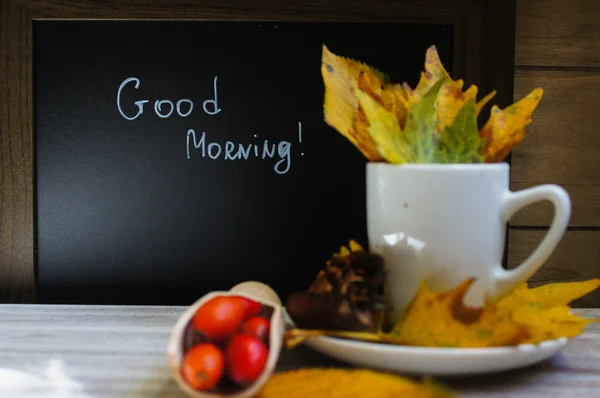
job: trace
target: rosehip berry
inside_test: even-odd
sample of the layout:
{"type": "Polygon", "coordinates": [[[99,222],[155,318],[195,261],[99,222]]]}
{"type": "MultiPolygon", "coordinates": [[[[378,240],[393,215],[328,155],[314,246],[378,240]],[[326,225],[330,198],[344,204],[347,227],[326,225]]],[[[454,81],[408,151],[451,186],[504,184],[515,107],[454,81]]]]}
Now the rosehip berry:
{"type": "Polygon", "coordinates": [[[230,296],[219,296],[211,299],[202,305],[196,312],[192,320],[192,324],[193,328],[201,332],[210,340],[217,343],[224,343],[234,335],[239,329],[246,316],[246,305],[240,297],[230,296]]]}
{"type": "Polygon", "coordinates": [[[256,336],[264,341],[268,341],[270,328],[270,323],[268,319],[259,316],[255,316],[247,320],[243,323],[241,328],[241,332],[252,335],[256,336]]]}
{"type": "Polygon", "coordinates": [[[243,300],[246,306],[246,319],[256,316],[257,316],[261,313],[262,309],[262,305],[259,303],[255,301],[245,297],[239,296],[240,299],[243,300]]]}
{"type": "Polygon", "coordinates": [[[182,375],[185,381],[197,390],[204,390],[209,389],[216,385],[220,380],[224,372],[224,356],[221,350],[213,344],[209,343],[202,343],[191,348],[184,357],[182,365],[182,375]]]}
{"type": "Polygon", "coordinates": [[[229,343],[225,351],[225,361],[228,375],[233,381],[239,385],[247,385],[255,381],[261,375],[268,358],[268,350],[264,343],[257,337],[243,334],[236,334],[229,343]]]}

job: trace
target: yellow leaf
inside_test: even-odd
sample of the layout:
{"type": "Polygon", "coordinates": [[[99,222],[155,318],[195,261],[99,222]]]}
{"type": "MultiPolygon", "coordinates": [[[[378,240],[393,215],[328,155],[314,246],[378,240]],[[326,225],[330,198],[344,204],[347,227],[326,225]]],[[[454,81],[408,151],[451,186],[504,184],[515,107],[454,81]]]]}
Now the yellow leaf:
{"type": "Polygon", "coordinates": [[[541,308],[545,309],[557,306],[563,306],[568,304],[574,300],[583,296],[600,287],[600,278],[577,282],[553,283],[540,286],[529,290],[535,299],[535,303],[541,308]]]}
{"type": "Polygon", "coordinates": [[[408,93],[404,87],[397,84],[390,87],[391,93],[394,98],[394,107],[399,126],[403,131],[406,121],[409,111],[409,100],[408,93]]]}
{"type": "Polygon", "coordinates": [[[476,107],[476,114],[478,117],[480,113],[484,106],[495,96],[496,92],[495,90],[491,92],[479,101],[477,102],[476,107]]]}
{"type": "Polygon", "coordinates": [[[364,110],[368,123],[368,131],[373,140],[375,141],[377,150],[386,161],[390,163],[401,164],[407,162],[407,156],[403,156],[403,152],[408,148],[402,145],[401,141],[402,131],[400,127],[394,111],[389,111],[382,105],[362,91],[357,91],[356,93],[360,106],[364,110]]]}
{"type": "Polygon", "coordinates": [[[546,309],[541,308],[536,305],[523,305],[514,311],[512,317],[515,322],[527,327],[529,337],[521,342],[535,344],[546,340],[557,339],[561,337],[571,338],[580,334],[586,326],[593,321],[570,313],[571,309],[567,305],[554,307],[546,309]]]}
{"type": "MultiPolygon", "coordinates": [[[[430,46],[426,52],[424,70],[421,74],[418,84],[413,92],[409,92],[409,101],[414,102],[419,101],[427,92],[441,80],[446,81],[451,81],[451,79],[444,67],[439,57],[439,55],[435,46],[430,46]]],[[[409,87],[405,84],[405,88],[409,87]]]]}
{"type": "Polygon", "coordinates": [[[321,71],[325,87],[324,114],[326,123],[337,130],[341,134],[351,141],[363,154],[366,158],[372,161],[383,161],[377,150],[375,143],[367,131],[364,116],[360,114],[358,100],[355,94],[359,86],[359,78],[363,75],[361,84],[374,85],[371,91],[375,92],[384,82],[385,78],[381,73],[370,67],[358,62],[338,56],[330,52],[327,47],[323,45],[321,71]]]}
{"type": "Polygon", "coordinates": [[[536,88],[528,95],[519,101],[502,110],[496,104],[492,108],[489,120],[480,131],[480,136],[486,140],[486,145],[482,153],[485,157],[487,163],[502,161],[509,153],[512,149],[524,139],[526,134],[525,127],[531,123],[531,116],[542,98],[543,90],[540,88],[536,88]]]}
{"type": "Polygon", "coordinates": [[[375,398],[405,397],[420,398],[451,398],[455,396],[451,391],[442,386],[427,380],[421,383],[396,375],[364,369],[309,368],[274,373],[256,398],[358,398],[362,397],[375,398]]]}
{"type": "Polygon", "coordinates": [[[437,121],[437,130],[442,131],[453,124],[458,114],[466,102],[472,99],[475,100],[478,91],[476,86],[472,86],[465,92],[462,91],[462,81],[451,81],[442,85],[435,102],[437,121]]]}
{"type": "Polygon", "coordinates": [[[489,305],[483,308],[471,308],[463,305],[463,298],[475,279],[468,279],[454,289],[444,292],[433,292],[428,289],[426,283],[422,282],[415,298],[408,308],[406,316],[395,326],[391,334],[410,345],[436,347],[483,347],[513,345],[527,337],[527,331],[524,326],[511,322],[510,318],[505,316],[497,316],[495,305],[489,305]]]}

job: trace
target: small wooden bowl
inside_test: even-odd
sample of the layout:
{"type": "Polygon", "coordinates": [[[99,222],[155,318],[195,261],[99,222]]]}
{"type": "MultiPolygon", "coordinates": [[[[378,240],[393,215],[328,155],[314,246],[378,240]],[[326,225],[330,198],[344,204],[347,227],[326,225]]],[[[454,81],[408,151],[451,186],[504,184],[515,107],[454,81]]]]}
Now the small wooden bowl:
{"type": "Polygon", "coordinates": [[[167,350],[168,359],[172,374],[178,385],[189,397],[196,398],[249,398],[255,396],[263,387],[274,371],[280,354],[285,326],[283,318],[282,303],[275,291],[267,285],[259,282],[249,281],[238,284],[228,291],[214,291],[203,296],[185,310],[173,327],[168,343],[167,350]],[[262,374],[253,384],[238,392],[232,393],[223,393],[208,391],[199,391],[190,386],[183,378],[181,374],[181,365],[184,354],[184,348],[183,339],[188,325],[199,307],[212,298],[217,296],[242,296],[273,308],[270,320],[269,355],[262,374]]]}

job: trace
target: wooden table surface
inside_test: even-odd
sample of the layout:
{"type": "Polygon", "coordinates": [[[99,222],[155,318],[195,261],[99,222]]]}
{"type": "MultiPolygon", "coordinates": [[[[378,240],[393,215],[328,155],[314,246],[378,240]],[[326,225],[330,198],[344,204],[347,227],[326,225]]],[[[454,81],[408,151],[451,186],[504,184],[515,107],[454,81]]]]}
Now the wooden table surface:
{"type": "MultiPolygon", "coordinates": [[[[186,398],[170,376],[165,351],[170,329],[184,309],[180,307],[96,306],[13,305],[0,305],[0,397],[20,398],[37,397],[51,398],[136,397],[186,398]]],[[[552,398],[600,397],[600,324],[595,323],[552,359],[531,367],[487,376],[435,379],[451,388],[461,397],[529,397],[552,398]]],[[[289,351],[283,349],[279,362],[278,370],[292,369],[302,366],[346,366],[304,347],[289,351]]],[[[581,310],[586,316],[600,317],[600,310],[581,310]]]]}

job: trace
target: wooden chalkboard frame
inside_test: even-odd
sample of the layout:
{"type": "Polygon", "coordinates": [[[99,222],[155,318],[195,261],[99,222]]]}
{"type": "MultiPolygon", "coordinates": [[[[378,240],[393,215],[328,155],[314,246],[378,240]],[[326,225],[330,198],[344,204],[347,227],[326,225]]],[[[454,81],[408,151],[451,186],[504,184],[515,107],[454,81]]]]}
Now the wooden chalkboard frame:
{"type": "MultiPolygon", "coordinates": [[[[222,0],[218,2],[185,0],[110,0],[0,0],[0,302],[21,303],[36,303],[35,192],[35,155],[33,97],[33,56],[32,33],[33,21],[39,19],[116,19],[139,20],[221,20],[331,22],[378,22],[452,24],[454,34],[453,74],[464,79],[466,84],[477,84],[482,93],[497,89],[496,104],[505,106],[512,102],[513,92],[516,0],[379,0],[366,2],[359,0],[346,0],[342,3],[328,0],[304,0],[285,2],[274,0],[222,0]]],[[[401,42],[399,47],[389,49],[395,52],[401,50],[401,42]]]]}

